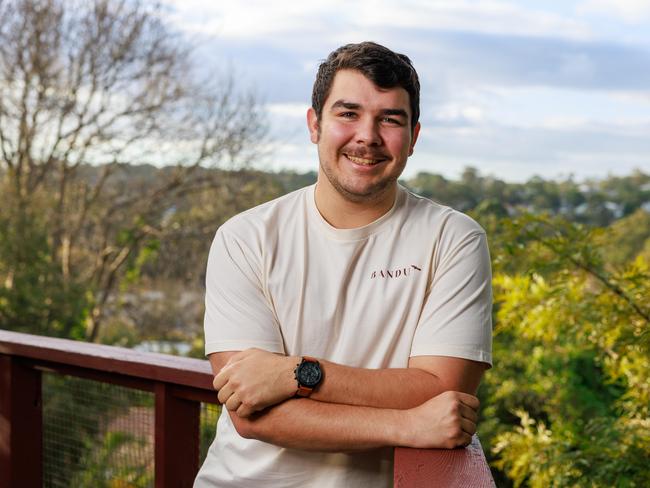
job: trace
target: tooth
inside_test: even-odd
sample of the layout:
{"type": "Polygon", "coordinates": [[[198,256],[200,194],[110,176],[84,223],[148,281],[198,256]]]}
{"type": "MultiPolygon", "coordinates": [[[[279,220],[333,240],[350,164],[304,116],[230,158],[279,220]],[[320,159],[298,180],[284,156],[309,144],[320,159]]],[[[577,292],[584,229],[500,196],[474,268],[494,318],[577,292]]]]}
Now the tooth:
{"type": "Polygon", "coordinates": [[[372,159],[360,158],[361,157],[348,156],[349,159],[358,164],[367,165],[371,165],[376,163],[376,160],[372,159]]]}

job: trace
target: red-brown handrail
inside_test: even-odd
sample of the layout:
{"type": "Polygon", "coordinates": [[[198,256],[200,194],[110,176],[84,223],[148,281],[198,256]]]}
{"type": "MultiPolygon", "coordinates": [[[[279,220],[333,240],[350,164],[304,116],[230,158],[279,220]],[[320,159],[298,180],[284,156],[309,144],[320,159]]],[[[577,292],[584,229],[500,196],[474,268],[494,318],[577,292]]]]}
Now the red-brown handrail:
{"type": "Polygon", "coordinates": [[[131,349],[4,331],[0,330],[0,486],[4,488],[42,487],[42,441],[41,372],[46,371],[77,376],[152,392],[155,396],[155,428],[154,433],[155,487],[191,487],[199,465],[199,436],[200,402],[217,403],[217,397],[213,390],[211,369],[207,361],[161,354],[140,352],[131,349]]]}
{"type": "MultiPolygon", "coordinates": [[[[153,392],[155,396],[155,487],[191,487],[198,468],[199,458],[199,436],[200,402],[217,403],[217,398],[212,388],[212,374],[208,361],[69,340],[46,337],[0,330],[0,488],[29,488],[42,486],[42,434],[41,371],[61,373],[153,392]]],[[[404,488],[429,487],[494,487],[493,481],[477,437],[469,448],[450,451],[395,448],[394,487],[404,488]]]]}

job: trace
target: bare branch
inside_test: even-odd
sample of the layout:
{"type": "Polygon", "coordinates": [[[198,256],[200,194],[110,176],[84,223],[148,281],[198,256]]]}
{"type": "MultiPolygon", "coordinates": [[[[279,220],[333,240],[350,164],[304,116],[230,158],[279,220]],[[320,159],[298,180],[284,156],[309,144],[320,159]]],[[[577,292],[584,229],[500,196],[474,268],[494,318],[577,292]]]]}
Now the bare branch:
{"type": "Polygon", "coordinates": [[[214,77],[210,81],[198,80],[191,58],[191,50],[183,39],[165,26],[156,6],[142,0],[0,0],[0,157],[9,170],[6,175],[25,209],[32,198],[47,201],[48,239],[56,248],[54,256],[66,280],[75,280],[94,294],[93,329],[100,326],[102,314],[101,308],[122,278],[128,262],[161,227],[163,213],[182,197],[205,188],[208,183],[199,176],[203,166],[245,165],[253,158],[264,135],[264,125],[255,97],[239,92],[231,76],[214,77]],[[169,167],[159,172],[158,179],[140,190],[119,188],[126,162],[130,165],[147,164],[169,167]],[[103,166],[100,172],[88,171],[88,167],[103,166]]]}

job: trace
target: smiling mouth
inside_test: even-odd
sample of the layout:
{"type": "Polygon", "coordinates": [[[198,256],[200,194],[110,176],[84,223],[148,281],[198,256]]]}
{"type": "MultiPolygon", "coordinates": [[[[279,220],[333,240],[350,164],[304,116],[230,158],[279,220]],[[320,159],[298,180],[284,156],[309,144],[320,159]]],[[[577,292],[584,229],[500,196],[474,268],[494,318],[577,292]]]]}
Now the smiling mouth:
{"type": "Polygon", "coordinates": [[[383,159],[372,159],[353,156],[348,154],[344,154],[349,160],[356,164],[367,166],[371,166],[379,163],[385,160],[383,159]]]}

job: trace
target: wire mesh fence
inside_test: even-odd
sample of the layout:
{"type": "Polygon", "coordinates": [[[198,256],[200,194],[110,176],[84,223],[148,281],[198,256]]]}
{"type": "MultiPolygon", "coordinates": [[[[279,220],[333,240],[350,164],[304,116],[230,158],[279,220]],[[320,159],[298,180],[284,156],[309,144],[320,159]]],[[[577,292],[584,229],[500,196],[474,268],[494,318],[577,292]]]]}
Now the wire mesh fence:
{"type": "MultiPolygon", "coordinates": [[[[100,488],[131,487],[136,488],[154,486],[154,395],[148,392],[76,377],[45,373],[43,377],[43,486],[47,488],[100,488]]],[[[200,428],[200,457],[201,463],[214,436],[220,408],[216,405],[202,404],[200,428]]]]}
{"type": "Polygon", "coordinates": [[[215,404],[201,403],[200,428],[200,464],[202,464],[207,454],[209,448],[215,437],[216,431],[216,425],[221,411],[221,407],[219,404],[215,404]]]}
{"type": "Polygon", "coordinates": [[[43,486],[50,488],[89,487],[105,488],[119,486],[147,487],[153,484],[153,465],[154,399],[153,394],[125,387],[75,377],[52,374],[43,374],[43,486]]]}

